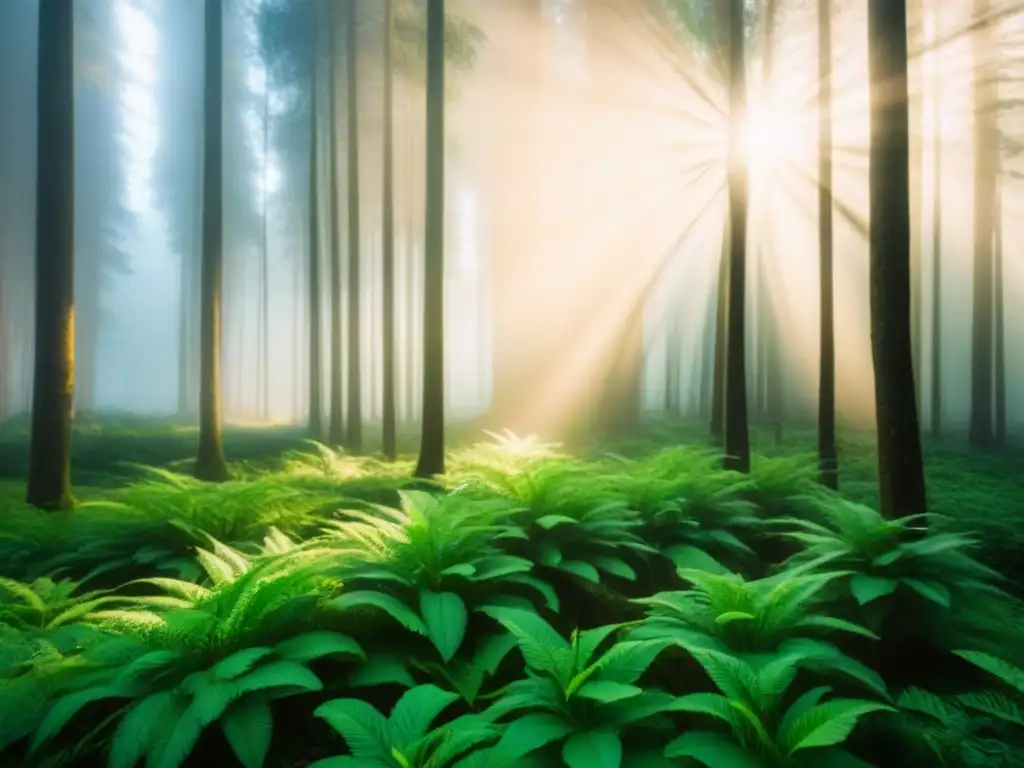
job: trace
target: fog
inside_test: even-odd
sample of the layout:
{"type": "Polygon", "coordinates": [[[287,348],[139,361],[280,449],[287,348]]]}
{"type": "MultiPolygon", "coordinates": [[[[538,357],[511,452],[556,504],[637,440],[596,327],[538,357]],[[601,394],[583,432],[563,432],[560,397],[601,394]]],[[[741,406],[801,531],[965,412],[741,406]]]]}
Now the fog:
{"type": "MultiPolygon", "coordinates": [[[[446,418],[458,422],[486,415],[498,426],[555,433],[578,411],[596,408],[596,389],[624,359],[641,366],[644,410],[704,414],[709,406],[718,266],[725,226],[726,93],[717,54],[686,37],[656,0],[451,0],[448,11],[471,29],[472,56],[449,65],[446,149],[446,418]]],[[[195,418],[198,400],[198,269],[200,248],[203,33],[202,0],[76,0],[76,410],[195,418]]],[[[225,0],[225,247],[223,345],[224,417],[230,423],[304,423],[308,413],[308,297],[310,57],[313,42],[285,26],[309,0],[225,0]]],[[[965,428],[970,413],[976,77],[994,71],[993,103],[999,148],[997,304],[1005,348],[1006,416],[1011,432],[1024,422],[1024,348],[1016,342],[1024,325],[1024,288],[1021,71],[1024,13],[996,1],[982,61],[967,0],[941,0],[928,6],[911,77],[913,141],[920,151],[914,216],[921,288],[919,354],[923,425],[933,407],[933,348],[941,344],[942,419],[950,430],[965,428]],[[935,260],[942,262],[940,339],[933,332],[935,260]]],[[[764,24],[752,14],[749,27],[751,205],[748,256],[748,376],[753,419],[764,411],[767,356],[778,354],[786,412],[793,420],[814,415],[818,365],[817,22],[806,0],[781,0],[770,77],[766,77],[764,24]]],[[[2,0],[0,18],[0,418],[26,413],[31,395],[35,216],[36,3],[31,0],[2,0]]],[[[849,425],[869,427],[874,420],[868,306],[867,43],[863,2],[837,2],[834,24],[835,268],[838,414],[849,425]]],[[[415,44],[395,86],[397,410],[404,424],[417,422],[421,398],[425,94],[415,44]]],[[[365,420],[381,418],[382,38],[378,0],[360,0],[358,10],[362,398],[365,420]]],[[[328,258],[332,231],[347,259],[346,80],[341,72],[334,80],[334,116],[319,108],[325,394],[330,367],[328,258]],[[330,195],[329,141],[338,144],[337,195],[330,195]]],[[[323,104],[328,102],[327,62],[316,61],[323,104]]]]}

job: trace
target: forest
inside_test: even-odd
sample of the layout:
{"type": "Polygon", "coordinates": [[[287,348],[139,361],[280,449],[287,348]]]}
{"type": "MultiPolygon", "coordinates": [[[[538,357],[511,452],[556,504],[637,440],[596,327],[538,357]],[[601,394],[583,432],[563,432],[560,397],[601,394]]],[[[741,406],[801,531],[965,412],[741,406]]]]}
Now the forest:
{"type": "Polygon", "coordinates": [[[903,768],[1024,768],[1024,389],[1024,300],[1024,164],[1024,3],[1014,0],[0,0],[0,766],[7,768],[903,768]]]}

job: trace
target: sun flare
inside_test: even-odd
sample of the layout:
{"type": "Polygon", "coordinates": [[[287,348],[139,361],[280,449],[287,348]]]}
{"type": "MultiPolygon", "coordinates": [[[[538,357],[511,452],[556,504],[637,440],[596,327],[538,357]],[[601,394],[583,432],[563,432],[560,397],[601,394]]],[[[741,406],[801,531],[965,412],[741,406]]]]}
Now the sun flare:
{"type": "Polygon", "coordinates": [[[749,111],[744,132],[744,148],[749,168],[755,172],[769,169],[784,161],[794,158],[812,137],[807,135],[805,128],[794,118],[762,105],[752,104],[749,111]]]}

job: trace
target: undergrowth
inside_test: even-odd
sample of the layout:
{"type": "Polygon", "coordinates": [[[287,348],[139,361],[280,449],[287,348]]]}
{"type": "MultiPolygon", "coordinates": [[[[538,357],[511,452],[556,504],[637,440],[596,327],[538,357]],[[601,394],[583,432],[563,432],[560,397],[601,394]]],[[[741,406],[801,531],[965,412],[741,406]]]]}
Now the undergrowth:
{"type": "Polygon", "coordinates": [[[170,457],[159,468],[121,465],[122,481],[79,490],[80,506],[69,514],[47,515],[25,507],[15,482],[0,487],[0,764],[27,768],[213,765],[393,768],[659,768],[666,766],[753,768],[1024,765],[1024,615],[1011,556],[1020,551],[1011,490],[1015,481],[941,453],[930,468],[950,475],[932,484],[933,516],[883,521],[864,492],[870,470],[852,461],[845,498],[815,484],[812,461],[795,450],[757,461],[749,477],[724,472],[716,455],[698,446],[596,452],[581,460],[554,446],[508,434],[452,454],[449,474],[437,484],[410,481],[411,465],[354,457],[291,437],[276,455],[240,461],[227,485],[205,486],[180,473],[170,457]]]}

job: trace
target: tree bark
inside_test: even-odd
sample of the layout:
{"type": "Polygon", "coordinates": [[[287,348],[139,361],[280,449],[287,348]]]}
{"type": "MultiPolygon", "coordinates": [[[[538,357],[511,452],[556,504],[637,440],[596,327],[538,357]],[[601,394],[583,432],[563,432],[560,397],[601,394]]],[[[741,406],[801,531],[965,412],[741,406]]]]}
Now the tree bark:
{"type": "Polygon", "coordinates": [[[338,202],[337,144],[338,136],[338,118],[336,86],[337,52],[337,30],[336,1],[328,3],[329,67],[329,205],[330,245],[330,382],[328,439],[332,445],[339,446],[344,442],[343,393],[342,292],[340,234],[338,202]]]}
{"type": "Polygon", "coordinates": [[[194,473],[198,479],[211,482],[221,482],[229,479],[222,443],[221,364],[223,254],[223,167],[222,163],[223,107],[223,8],[221,0],[205,0],[204,65],[204,83],[203,244],[201,276],[200,410],[199,443],[194,473]]]}
{"type": "Polygon", "coordinates": [[[395,346],[395,304],[394,187],[393,69],[392,56],[392,0],[384,0],[384,31],[383,154],[382,249],[382,333],[383,361],[382,402],[383,452],[386,458],[393,461],[397,455],[396,416],[395,346]]]}
{"type": "Polygon", "coordinates": [[[870,310],[875,389],[881,513],[889,519],[927,512],[922,453],[917,416],[910,323],[910,244],[906,0],[868,0],[869,73],[871,130],[869,184],[870,222],[870,310]]]}
{"type": "Polygon", "coordinates": [[[997,189],[994,211],[995,220],[994,227],[994,270],[993,284],[994,298],[993,302],[994,318],[994,399],[994,426],[995,430],[994,439],[997,445],[1005,444],[1007,427],[1006,420],[1006,366],[1003,271],[1004,254],[1003,249],[1003,232],[1002,197],[1001,192],[997,189]]]}
{"type": "Polygon", "coordinates": [[[309,223],[307,284],[309,362],[308,399],[308,430],[314,440],[323,440],[323,401],[322,388],[323,380],[322,357],[322,307],[319,199],[319,180],[318,151],[319,138],[318,123],[319,115],[317,106],[319,82],[317,75],[319,64],[319,28],[317,22],[321,17],[319,5],[313,16],[314,23],[312,47],[310,125],[309,172],[309,212],[309,223]]]}
{"type": "Polygon", "coordinates": [[[819,124],[818,151],[820,294],[820,334],[818,420],[818,451],[820,482],[827,487],[838,490],[838,477],[835,416],[835,354],[834,329],[832,154],[832,75],[831,0],[819,0],[818,7],[819,35],[819,124]]]}
{"type": "Polygon", "coordinates": [[[726,347],[729,295],[728,291],[729,271],[729,227],[728,222],[725,228],[719,262],[716,303],[714,321],[713,361],[710,399],[711,415],[710,432],[713,439],[720,444],[724,440],[726,347]]]}
{"type": "Polygon", "coordinates": [[[71,426],[74,388],[74,90],[73,0],[39,0],[37,191],[36,195],[36,320],[31,442],[27,495],[27,503],[42,509],[54,510],[71,508],[70,469],[71,426]]]}
{"type": "Polygon", "coordinates": [[[347,38],[347,109],[348,255],[348,327],[347,448],[356,454],[362,450],[361,337],[361,260],[358,104],[358,47],[357,10],[358,0],[348,0],[346,24],[347,38]]]}
{"type": "MultiPolygon", "coordinates": [[[[940,65],[936,58],[933,76],[933,161],[932,280],[931,350],[931,392],[930,431],[933,437],[940,437],[942,433],[943,392],[942,387],[942,181],[941,83],[940,65]]],[[[940,13],[936,4],[933,14],[933,38],[938,40],[940,13]]]]}
{"type": "Polygon", "coordinates": [[[420,452],[415,474],[421,478],[443,473],[445,465],[444,337],[444,217],[445,53],[444,47],[445,13],[445,0],[427,0],[427,87],[426,110],[426,204],[424,278],[424,337],[422,427],[420,452]]]}
{"type": "Polygon", "coordinates": [[[748,169],[744,154],[743,125],[746,115],[746,83],[744,42],[745,26],[743,0],[731,0],[729,19],[729,88],[730,104],[729,127],[729,160],[728,183],[730,233],[729,241],[728,320],[726,340],[724,464],[726,469],[748,473],[750,466],[750,457],[747,410],[745,355],[745,326],[748,169]]]}
{"type": "Polygon", "coordinates": [[[267,174],[269,162],[269,84],[265,81],[264,86],[262,188],[262,248],[260,270],[260,329],[259,414],[261,419],[266,420],[269,414],[269,258],[268,244],[269,238],[267,174]]]}
{"type": "MultiPolygon", "coordinates": [[[[987,448],[993,444],[993,237],[997,152],[1000,139],[995,121],[995,78],[997,74],[992,66],[988,35],[979,29],[972,37],[975,47],[975,82],[973,88],[974,110],[974,230],[971,405],[969,436],[970,444],[976,448],[987,448]]],[[[975,0],[974,11],[976,20],[986,19],[990,11],[989,0],[975,0]]]]}

